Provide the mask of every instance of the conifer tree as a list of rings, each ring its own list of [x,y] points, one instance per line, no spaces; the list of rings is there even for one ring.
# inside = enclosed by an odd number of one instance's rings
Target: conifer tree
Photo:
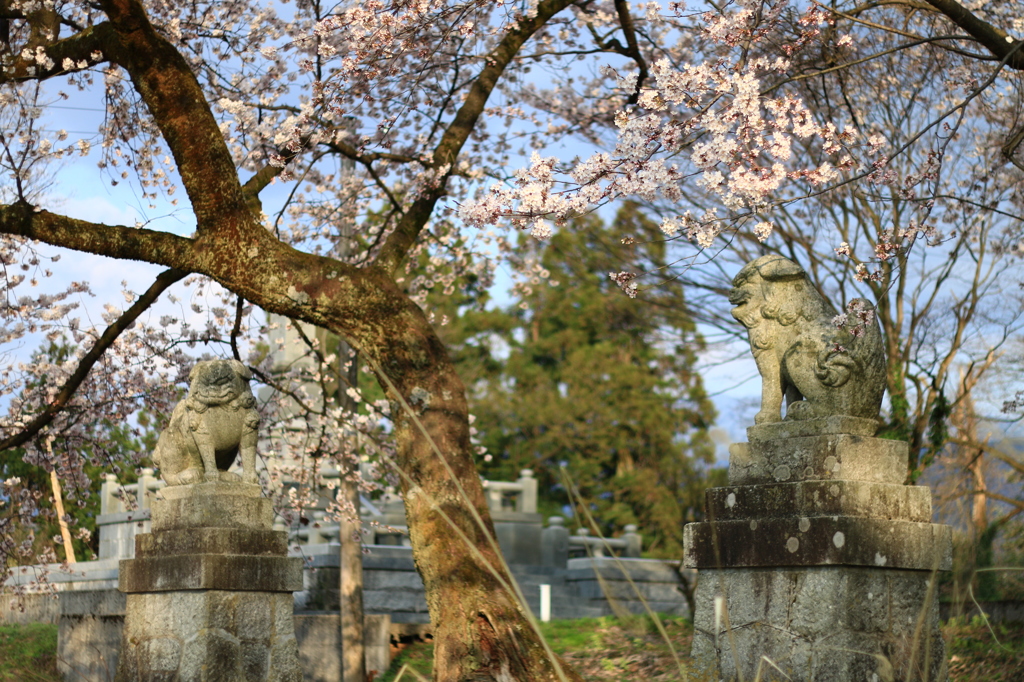
[[[508,308],[464,315],[449,331],[457,351],[457,366],[469,388],[478,438],[488,453],[482,468],[488,478],[513,481],[521,468],[534,469],[549,511],[572,503],[560,477],[562,466],[605,531],[610,533],[631,522],[640,525],[650,555],[673,557],[681,554],[683,522],[702,510],[702,492],[713,475],[714,448],[707,433],[715,411],[694,368],[702,341],[686,308],[682,286],[676,283],[645,291],[634,301],[623,296],[609,276],[624,241],[651,268],[664,264],[665,248],[656,225],[628,203],[608,226],[595,214],[577,218],[525,257],[536,262],[524,266],[536,276],[515,286],[517,298]]]

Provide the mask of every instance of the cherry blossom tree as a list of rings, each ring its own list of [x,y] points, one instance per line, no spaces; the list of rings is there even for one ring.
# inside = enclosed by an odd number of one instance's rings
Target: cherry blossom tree
[[[841,309],[854,297],[873,300],[888,352],[886,436],[907,440],[911,446],[910,476],[914,479],[945,444],[950,430],[940,427],[988,370],[1005,360],[1004,344],[1020,330],[1022,311],[1017,273],[1021,258],[1020,172],[1008,158],[994,164],[991,152],[1003,146],[1007,130],[989,122],[1010,120],[1019,101],[998,90],[981,94],[965,107],[964,115],[928,131],[937,102],[955,106],[961,94],[948,80],[921,81],[919,73],[962,74],[961,56],[946,49],[898,49],[907,37],[859,27],[853,20],[841,18],[829,29],[850,40],[836,49],[842,38],[794,58],[797,74],[792,85],[820,126],[829,121],[851,121],[867,140],[867,153],[878,160],[883,148],[906,150],[884,162],[885,172],[854,177],[825,192],[806,194],[794,185],[779,192],[771,216],[773,227],[770,236],[739,229],[715,256],[715,268],[679,268],[671,271],[695,290],[709,293],[695,308],[706,322],[728,331],[736,328],[719,293],[738,266],[766,252],[779,253],[803,264],[815,286]],[[796,141],[785,165],[788,173],[797,173],[802,159],[822,154],[811,140]],[[713,192],[683,188],[684,204],[728,210]],[[671,218],[680,207],[655,201],[649,210]],[[844,62],[848,64],[834,80],[813,77]],[[782,26],[781,35],[799,33],[799,28]],[[688,255],[676,239],[678,258]],[[968,369],[968,384],[956,377]]]
[[[912,478],[946,443],[941,425],[966,391],[954,381],[959,363],[978,371],[1021,326],[1016,277],[1022,242],[1020,45],[1001,25],[1020,33],[1022,23],[1004,3],[972,3],[978,15],[955,3],[936,2],[933,10],[921,3],[816,6],[803,14],[782,3],[745,3],[710,20],[703,30],[744,48],[713,62],[677,64],[666,58],[653,63],[646,84],[636,84],[636,106],[616,114],[616,142],[582,162],[566,164],[538,154],[511,186],[499,187],[462,208],[466,218],[484,222],[503,219],[538,233],[578,212],[621,196],[640,196],[661,219],[666,239],[676,244],[676,264],[650,272],[625,270],[609,275],[630,296],[661,281],[684,280],[691,288],[691,307],[702,320],[726,330],[736,329],[721,294],[739,265],[766,252],[777,252],[803,263],[822,293],[841,304],[861,295],[876,301],[888,348],[889,435],[910,441]],[[647,72],[636,70],[619,81],[630,87]]]
[[[1024,67],[1012,13],[992,2],[975,13],[950,0],[902,3],[879,24],[872,8],[750,0],[688,9],[681,3],[631,5],[623,0],[377,0],[352,3],[135,0],[6,0],[0,3],[3,103],[18,121],[0,140],[0,163],[12,180],[0,212],[0,256],[6,267],[5,340],[66,332],[81,346],[76,362],[60,368],[46,389],[20,401],[2,428],[0,447],[26,446],[27,455],[52,468],[45,442],[69,415],[91,416],[83,391],[102,391],[101,407],[122,420],[143,402],[155,412],[169,405],[174,391],[161,391],[188,364],[179,341],[223,339],[236,355],[250,305],[335,332],[350,344],[386,394],[394,444],[394,471],[402,480],[416,565],[424,580],[436,641],[435,679],[570,679],[531,627],[500,560],[473,456],[464,388],[435,330],[428,296],[453,291],[468,276],[487,282],[493,262],[514,243],[486,226],[506,220],[544,239],[549,224],[622,196],[679,200],[691,182],[719,194],[725,213],[706,210],[667,217],[661,228],[707,246],[733,226],[766,237],[772,229],[769,211],[788,182],[823,193],[855,174],[888,173],[871,152],[895,158],[903,149],[881,150],[850,123],[818,122],[791,88],[796,54],[816,46],[849,44],[828,29],[846,14],[880,34],[911,33],[962,58],[960,103],[1007,85],[1004,73]],[[190,235],[151,225],[107,225],[64,214],[37,192],[44,161],[76,154],[92,155],[110,183],[128,182],[153,206],[174,204]],[[87,287],[81,283],[46,293],[34,288],[53,257],[41,244],[168,268],[150,285],[125,285],[126,310],[111,304],[104,328],[84,328],[74,321],[71,299]],[[195,287],[221,286],[235,299],[208,309],[209,327],[183,329],[185,318],[148,323],[142,315],[175,283],[191,276]],[[67,97],[101,103],[107,113],[95,136],[78,139],[43,127],[46,105]],[[561,167],[547,148],[575,135],[597,150],[586,161]],[[813,141],[821,153],[790,165],[795,140]],[[9,396],[31,383],[13,368],[2,379]],[[1009,129],[1005,155],[1018,160],[1018,135]],[[614,277],[628,294],[639,285],[625,270]],[[789,20],[798,29],[791,39],[775,40]],[[537,153],[528,169],[513,170],[531,151]],[[963,109],[952,102],[936,126]],[[972,81],[969,70],[980,65],[988,69]],[[830,66],[815,77],[836,78]],[[74,463],[57,470],[71,477]]]
[[[921,140],[932,131],[952,139],[967,116],[976,116],[1004,140],[1000,148],[984,150],[1021,169],[1018,153],[1024,136],[1014,125],[1021,98],[1013,89],[1024,66],[1022,43],[998,26],[1024,28],[1005,3],[974,2],[985,11],[984,19],[952,0],[926,3],[902,2],[846,7],[813,4],[802,14],[787,2],[741,2],[719,13],[706,13],[700,30],[705,42],[687,44],[685,64],[666,55],[647,67],[643,59],[623,75],[606,68],[636,105],[614,113],[615,143],[582,161],[560,165],[558,158],[535,155],[510,188],[494,185],[486,195],[463,205],[462,216],[470,222],[488,223],[504,219],[541,237],[549,233],[548,221],[564,222],[569,216],[623,196],[683,203],[683,188],[695,185],[716,196],[721,206],[664,217],[662,228],[668,237],[681,235],[707,250],[719,235],[744,227],[763,241],[774,228],[766,214],[801,198],[824,193],[862,178],[903,189],[909,199],[925,201],[914,190],[933,181],[942,162],[943,141],[931,147]],[[921,87],[937,111],[915,122],[917,130],[898,143],[859,129],[857,120],[820,121],[793,85],[807,78],[842,77],[853,67],[924,45],[945,54],[941,92]],[[899,173],[890,162],[920,146],[929,150],[910,172]],[[915,238],[925,227],[914,223],[889,239],[888,249]],[[834,30],[843,21],[847,30],[870,27],[859,54],[853,51],[854,36]],[[815,65],[805,55],[825,45],[832,63]],[[628,294],[638,286],[628,272],[614,278]],[[816,153],[797,155],[794,147],[811,143]],[[989,100],[979,113],[970,106],[978,98]],[[993,67],[980,78],[976,68],[989,61]],[[685,3],[673,3],[678,15],[685,11]],[[966,31],[959,34],[951,30],[950,21]],[[971,52],[979,44],[991,53]],[[889,73],[889,86],[900,86]],[[539,98],[535,106],[551,109]]]

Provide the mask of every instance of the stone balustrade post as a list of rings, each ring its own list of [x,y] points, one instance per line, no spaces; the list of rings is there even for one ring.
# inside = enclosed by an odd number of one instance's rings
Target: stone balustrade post
[[[145,509],[150,509],[155,490],[157,480],[155,476],[153,468],[143,468],[140,473],[137,483],[137,490],[136,501],[140,510]]]
[[[634,524],[629,524],[625,526],[622,538],[625,542],[625,546],[623,552],[623,556],[629,558],[639,558],[642,553],[642,537],[638,531],[638,527]]]
[[[502,491],[496,487],[487,485],[488,482],[485,481],[484,488],[489,510],[492,512],[500,512],[503,510],[502,497],[503,499]]]
[[[591,531],[587,528],[580,528],[577,532],[577,537],[582,539],[582,545],[586,548],[588,556],[597,557],[605,557],[605,548],[604,543],[597,539],[591,537]]]
[[[123,511],[123,508],[117,495],[119,487],[116,474],[109,473],[104,475],[104,480],[101,486],[101,514],[111,514]]]
[[[541,547],[542,565],[563,568],[567,567],[569,555],[569,530],[564,526],[565,520],[560,516],[551,516],[548,521],[549,525],[541,533],[542,549]]]
[[[521,491],[517,497],[517,511],[523,513],[536,513],[537,507],[537,498],[538,484],[532,469],[525,469],[520,471],[520,476],[517,482],[521,487]]]
[[[405,510],[403,500],[393,487],[387,486],[380,507],[385,516],[399,517],[404,520]]]
[[[323,532],[323,527],[327,513],[321,511],[313,512],[312,521],[307,528],[307,545],[317,545],[326,543],[326,539]]]

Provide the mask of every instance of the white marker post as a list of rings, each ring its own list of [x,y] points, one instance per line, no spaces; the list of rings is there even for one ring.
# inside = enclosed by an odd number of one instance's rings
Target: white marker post
[[[551,619],[551,584],[540,584],[540,620],[543,622],[549,622]]]

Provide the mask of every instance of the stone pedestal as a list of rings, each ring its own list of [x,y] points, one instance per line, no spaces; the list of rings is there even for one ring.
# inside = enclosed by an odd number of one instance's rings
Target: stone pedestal
[[[693,650],[695,680],[798,680],[924,680],[942,682],[948,678],[943,641],[938,626],[937,573],[951,566],[950,527],[931,523],[931,493],[927,488],[902,485],[907,463],[907,444],[874,438],[875,421],[841,417],[830,418],[778,423],[748,428],[749,441],[731,448],[730,487],[708,490],[706,498],[707,521],[685,527],[685,567],[699,569]]]
[[[292,592],[302,588],[302,559],[288,558],[286,533],[272,531],[272,506],[256,485],[220,482],[165,487],[152,505],[152,532],[136,537],[136,559],[120,561],[119,590],[128,594],[117,681],[249,681],[298,682],[302,680],[294,631]]]

